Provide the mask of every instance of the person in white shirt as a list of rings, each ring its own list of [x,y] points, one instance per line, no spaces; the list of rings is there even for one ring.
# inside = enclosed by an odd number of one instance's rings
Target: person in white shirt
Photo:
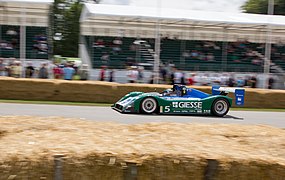
[[[136,66],[131,66],[131,68],[128,72],[127,75],[129,83],[136,83],[138,79],[138,71]]]
[[[174,73],[174,83],[177,84],[181,84],[181,79],[183,75],[180,71],[176,70]]]

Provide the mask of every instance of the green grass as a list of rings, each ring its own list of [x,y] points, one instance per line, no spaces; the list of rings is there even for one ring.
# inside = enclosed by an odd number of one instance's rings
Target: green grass
[[[25,100],[4,100],[0,99],[0,103],[11,103],[28,104],[42,104],[59,105],[67,105],[84,106],[96,106],[109,107],[113,104],[103,103],[96,103],[78,102],[71,102],[53,101],[43,101]],[[229,110],[236,111],[259,111],[276,112],[285,112],[285,109],[275,109],[257,108],[232,108]]]
[[[259,111],[274,112],[285,112],[285,109],[273,109],[259,108],[230,108],[230,110],[235,111]]]
[[[70,102],[54,101],[43,101],[27,100],[6,100],[0,99],[0,103],[11,103],[28,104],[42,104],[59,105],[67,105],[84,106],[100,106],[107,107],[112,105],[113,104],[103,103],[95,103],[79,102]]]

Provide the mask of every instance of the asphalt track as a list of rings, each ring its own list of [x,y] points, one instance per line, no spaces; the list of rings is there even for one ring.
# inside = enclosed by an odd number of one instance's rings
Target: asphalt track
[[[217,123],[240,124],[264,124],[273,126],[281,128],[285,128],[285,112],[271,112],[249,111],[230,111],[226,116],[221,118],[217,117],[209,116],[185,115],[150,115],[128,114],[122,114],[118,112],[113,110],[109,107],[81,106],[53,105],[44,105],[26,104],[4,103],[0,103],[0,116],[7,115],[21,115],[44,116],[56,116],[72,118],[80,118],[90,120],[109,122],[114,122],[128,124],[142,123],[157,122],[171,122],[188,123],[192,122],[207,123]]]

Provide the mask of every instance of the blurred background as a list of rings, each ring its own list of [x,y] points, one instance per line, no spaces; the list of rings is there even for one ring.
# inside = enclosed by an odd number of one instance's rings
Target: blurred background
[[[0,0],[0,76],[31,78],[75,80],[96,80],[123,83],[147,83],[201,85],[220,85],[224,86],[279,89],[285,89],[285,16],[285,3],[281,0],[215,0],[175,0],[34,0]]]

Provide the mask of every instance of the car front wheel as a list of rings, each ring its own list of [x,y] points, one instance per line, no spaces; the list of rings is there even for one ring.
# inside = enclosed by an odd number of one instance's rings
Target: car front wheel
[[[154,98],[146,98],[142,100],[141,105],[141,109],[142,113],[151,114],[156,112],[158,107],[157,102]]]
[[[226,115],[228,113],[229,109],[229,104],[227,100],[222,98],[218,98],[220,99],[217,99],[213,102],[212,107],[212,113],[216,116],[222,117]]]

